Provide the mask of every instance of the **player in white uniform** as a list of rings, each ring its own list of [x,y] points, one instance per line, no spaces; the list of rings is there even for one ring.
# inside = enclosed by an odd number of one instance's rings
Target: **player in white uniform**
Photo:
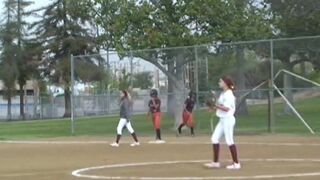
[[[213,162],[205,164],[206,167],[213,168],[220,168],[219,156],[220,146],[219,142],[222,136],[224,135],[226,142],[229,147],[231,154],[233,163],[225,168],[230,169],[240,169],[241,167],[238,159],[236,146],[235,146],[233,137],[235,122],[236,121],[234,116],[235,110],[235,102],[236,100],[232,90],[234,89],[234,85],[230,77],[222,77],[219,82],[219,87],[224,91],[220,95],[218,99],[217,103],[215,107],[216,111],[216,115],[219,119],[219,121],[215,128],[213,133],[211,139],[213,146],[213,154],[214,152]]]

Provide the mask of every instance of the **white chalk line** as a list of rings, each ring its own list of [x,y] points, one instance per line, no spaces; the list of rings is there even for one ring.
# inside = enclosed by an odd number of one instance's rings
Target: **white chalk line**
[[[66,172],[64,171],[52,171],[48,172],[33,172],[27,173],[29,172],[23,173],[12,173],[2,174],[1,173],[0,178],[3,177],[20,177],[33,176],[46,175],[53,174],[57,174],[62,172]]]
[[[40,175],[43,173],[15,173],[11,174],[6,174],[0,175],[0,177],[18,177],[33,176]]]
[[[109,141],[61,141],[22,141],[10,140],[6,140],[4,141],[0,141],[0,144],[47,144],[60,145],[58,144],[66,145],[71,144],[69,145],[78,144],[105,144],[112,143]],[[237,142],[237,144],[242,145],[257,145],[276,146],[320,146],[320,143],[280,143],[282,142],[276,143],[269,143],[249,142]],[[167,142],[162,144],[169,144],[176,145],[174,144],[180,145],[178,144],[185,145],[199,145],[204,144],[202,145],[211,144],[213,143],[209,142],[188,142],[170,141],[172,142]],[[120,143],[123,144],[130,144],[131,142],[124,141]],[[154,143],[144,142],[140,142],[143,144],[152,144]],[[221,143],[224,144],[226,143]]]
[[[55,144],[53,145],[57,144],[57,145],[61,144],[65,145],[64,144],[68,145],[69,143],[70,145],[77,144],[102,144],[111,143],[108,141],[0,141],[0,144]]]
[[[215,176],[209,177],[138,177],[130,176],[132,177],[118,176],[104,176],[92,175],[84,174],[84,172],[95,170],[106,169],[117,168],[134,167],[138,166],[159,165],[167,164],[190,163],[200,163],[209,162],[206,160],[190,160],[186,161],[174,161],[152,162],[133,163],[123,164],[117,164],[100,166],[92,167],[85,168],[76,170],[72,172],[72,175],[76,177],[94,179],[118,179],[141,180],[189,180],[187,179],[194,180],[203,180],[210,179],[214,180],[229,179],[265,179],[280,178],[297,177],[316,176],[320,176],[320,172],[300,173],[285,174],[265,175],[241,176],[225,176],[219,177]],[[291,162],[320,162],[320,159],[286,159],[280,158],[282,159],[243,159],[240,161],[249,161],[272,162],[284,162],[282,161]]]

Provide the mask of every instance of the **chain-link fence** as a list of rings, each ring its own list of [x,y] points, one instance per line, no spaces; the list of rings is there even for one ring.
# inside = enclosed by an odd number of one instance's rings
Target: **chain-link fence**
[[[23,97],[24,103],[23,107],[24,111],[25,119],[57,119],[63,117],[65,110],[64,96],[42,96],[38,97],[36,96],[28,95]],[[11,100],[11,120],[17,120],[21,119],[20,114],[20,97],[18,96],[14,96]],[[7,120],[8,118],[8,108],[7,99],[2,96],[0,102],[1,102],[0,107],[0,119],[3,120]]]
[[[244,126],[251,123],[247,128],[251,131],[261,130],[268,131],[274,131],[279,128],[287,128],[286,123],[305,126],[312,132],[312,128],[302,115],[308,110],[300,104],[314,104],[315,108],[320,109],[320,104],[315,100],[320,97],[319,83],[320,73],[320,37],[304,37],[231,43],[224,43],[218,42],[210,44],[185,47],[169,48],[120,52],[111,52],[92,55],[72,56],[74,88],[73,99],[73,118],[84,116],[93,116],[111,114],[116,114],[119,110],[119,90],[129,89],[133,95],[135,113],[142,113],[147,111],[148,94],[151,87],[156,89],[161,93],[162,108],[170,117],[176,126],[181,120],[181,115],[184,101],[190,91],[196,92],[197,98],[197,109],[205,108],[205,101],[209,98],[211,89],[219,92],[218,81],[223,75],[229,75],[234,79],[236,86],[235,94],[237,98],[237,115],[242,121]],[[196,115],[200,129],[202,119]],[[310,123],[315,122],[311,117]],[[287,132],[291,129],[282,129]],[[294,118],[298,120],[287,121]]]
[[[320,91],[319,87],[320,77],[320,36],[307,37],[228,43],[217,42],[210,44],[183,47],[128,51],[117,52],[113,51],[90,55],[77,55],[71,57],[71,103],[70,108],[63,93],[62,96],[28,97],[25,105],[26,119],[43,119],[64,117],[66,111],[71,110],[73,123],[77,118],[113,115],[117,115],[119,111],[119,90],[126,89],[131,92],[134,102],[134,114],[146,113],[148,109],[149,93],[151,88],[158,89],[162,103],[162,109],[165,113],[171,127],[175,127],[180,122],[184,101],[190,91],[195,92],[197,101],[195,116],[197,129],[203,131],[210,131],[208,124],[211,115],[205,111],[205,102],[210,96],[212,90],[219,92],[218,81],[224,74],[232,77],[236,85],[235,95],[237,99],[237,116],[239,129],[245,133],[279,131],[288,132],[296,128],[308,132],[319,131],[320,127],[317,112],[320,108]],[[5,119],[7,109],[6,100],[2,99],[0,109],[1,119]],[[18,97],[13,102],[12,111],[13,117],[18,116]]]

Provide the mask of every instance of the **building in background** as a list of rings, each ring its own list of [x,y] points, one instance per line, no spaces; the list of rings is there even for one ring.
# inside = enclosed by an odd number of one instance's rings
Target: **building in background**
[[[35,80],[27,80],[26,84],[23,89],[24,93],[24,109],[26,118],[29,118],[34,117],[37,112],[37,108],[39,101],[39,86],[37,81]],[[16,93],[15,91],[15,96],[12,97],[12,103],[11,107],[12,115],[12,119],[18,119],[20,116],[20,100],[19,93],[20,95],[19,89],[19,85],[17,84],[15,85]],[[0,119],[6,119],[7,117],[7,104],[8,104],[7,100],[4,96],[4,91],[5,87],[2,81],[0,81]]]

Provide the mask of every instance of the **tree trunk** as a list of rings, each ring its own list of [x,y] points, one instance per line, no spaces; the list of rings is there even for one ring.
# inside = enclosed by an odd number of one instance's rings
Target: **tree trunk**
[[[173,63],[168,64],[168,69],[171,74],[173,74],[176,80],[174,80],[170,78],[168,78],[168,100],[167,104],[168,110],[168,114],[175,120],[175,124],[179,124],[181,122],[183,106],[184,98],[184,91],[185,89],[183,76],[184,78],[184,67],[185,65],[183,59],[183,55],[184,54],[180,53],[176,56],[177,60]]]
[[[167,99],[167,114],[170,116],[168,117],[174,118],[175,99],[175,95],[174,84],[175,82],[170,78],[168,78],[168,90],[167,94],[168,92]],[[173,62],[169,62],[168,65],[168,72],[171,72],[169,73],[174,74],[174,64]]]
[[[248,115],[248,109],[246,101],[246,97],[242,98],[241,97],[245,94],[246,86],[245,84],[246,82],[245,74],[244,73],[245,69],[244,48],[239,48],[236,53],[237,63],[237,67],[235,82],[236,90],[235,95],[237,98],[237,105],[236,114],[241,115]],[[240,100],[242,101],[239,101]]]
[[[178,52],[176,63],[176,76],[177,82],[173,82],[175,83],[174,89],[175,99],[175,103],[174,114],[175,124],[178,125],[182,122],[182,118],[183,104],[185,96],[185,89],[184,76],[185,68],[186,64],[184,60],[183,52]]]
[[[32,80],[34,92],[33,95],[33,103],[34,101],[33,110],[33,116],[36,120],[37,119],[41,117],[41,115],[38,116],[39,112],[40,114],[42,113],[38,111],[38,103],[39,99],[37,98],[41,98],[39,96],[39,84],[36,82],[38,81]]]
[[[174,113],[175,125],[179,125],[182,121],[182,118],[183,104],[185,96],[184,95],[184,83],[181,79],[177,82],[174,83],[177,85],[174,89],[175,98],[174,99],[174,107],[173,109]]]
[[[293,99],[292,84],[292,80],[293,80],[291,75],[285,73],[284,76],[284,95],[291,104],[293,105]],[[293,112],[292,110],[286,102],[284,108],[284,113],[288,114],[292,114]],[[291,65],[286,65],[286,69],[289,71],[290,71],[293,69],[289,66]]]
[[[65,105],[65,113],[63,117],[71,117],[71,93],[69,89],[69,87],[65,87],[64,91]]]
[[[9,121],[12,120],[12,115],[11,110],[12,100],[11,96],[8,97],[7,106],[7,118]]]
[[[19,84],[19,89],[20,105],[20,118],[24,120],[25,119],[24,104],[24,87],[23,89],[24,84],[20,83]]]

